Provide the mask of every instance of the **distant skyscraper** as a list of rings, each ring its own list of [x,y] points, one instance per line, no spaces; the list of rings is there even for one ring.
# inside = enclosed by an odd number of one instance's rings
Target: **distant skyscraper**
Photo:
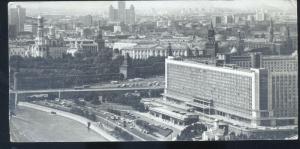
[[[80,17],[80,21],[86,26],[91,26],[93,23],[93,19],[91,15],[85,15],[87,16],[82,16]]]
[[[264,21],[266,19],[266,15],[264,11],[262,10],[258,10],[260,11],[256,11],[256,21]]]
[[[212,21],[213,26],[217,27],[218,26],[222,23],[222,17],[220,16],[213,16]]]
[[[110,21],[124,22],[126,24],[134,24],[135,22],[135,9],[133,5],[131,5],[129,9],[126,9],[126,5],[125,1],[119,1],[118,4],[118,9],[113,8],[112,4],[109,8],[109,17]]]
[[[21,7],[21,6],[17,5],[19,6],[16,6],[16,8],[10,8],[9,11],[9,25],[15,25],[16,27],[16,32],[18,33],[24,31],[24,25],[26,17],[26,9]]]

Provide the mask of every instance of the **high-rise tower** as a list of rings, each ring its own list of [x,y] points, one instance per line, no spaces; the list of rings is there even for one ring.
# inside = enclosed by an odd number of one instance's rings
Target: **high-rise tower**
[[[126,16],[126,12],[125,7],[126,9],[126,5],[125,1],[119,1],[118,4],[119,13],[118,11],[119,15],[119,17],[118,17],[120,22],[125,22]]]
[[[24,26],[26,15],[26,9],[21,7],[21,5],[20,7],[19,5],[14,8],[10,8],[9,11],[8,21],[9,25],[11,25],[15,26],[16,32],[18,33],[24,31]]]

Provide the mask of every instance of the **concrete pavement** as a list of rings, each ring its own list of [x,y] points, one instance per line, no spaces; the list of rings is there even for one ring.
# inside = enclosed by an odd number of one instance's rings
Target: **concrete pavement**
[[[17,112],[16,116],[12,116],[10,120],[10,134],[12,142],[74,142],[109,141],[101,135],[91,129],[87,129],[87,127],[79,122],[73,120],[59,115],[46,112],[23,106],[19,106]]]

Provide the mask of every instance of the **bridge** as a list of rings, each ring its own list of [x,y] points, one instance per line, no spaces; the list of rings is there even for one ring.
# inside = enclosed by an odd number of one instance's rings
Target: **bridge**
[[[132,91],[143,91],[158,90],[162,90],[165,88],[163,87],[138,87],[140,88],[132,87],[128,87],[124,88],[84,88],[76,89],[72,88],[56,89],[51,89],[33,90],[9,90],[9,94],[15,94],[14,99],[10,99],[10,100],[14,100],[14,105],[16,106],[18,98],[18,94],[26,94],[43,93],[58,93],[58,98],[60,98],[62,92],[115,92]]]
[[[15,93],[19,94],[30,93],[43,93],[64,92],[82,92],[93,91],[104,92],[121,91],[133,91],[138,90],[136,91],[149,90],[161,90],[165,88],[163,87],[141,87],[137,88],[131,87],[133,88],[88,88],[76,89],[72,88],[64,89],[53,89],[35,90],[12,90],[8,93]]]

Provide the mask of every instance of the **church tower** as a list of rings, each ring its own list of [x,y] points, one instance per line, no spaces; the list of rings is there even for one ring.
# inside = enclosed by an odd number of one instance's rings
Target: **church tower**
[[[211,23],[209,30],[208,28],[208,37],[209,43],[213,45],[215,41],[215,31],[214,30],[212,20]]]
[[[100,24],[100,20],[99,22],[98,29],[97,37],[96,35],[95,42],[97,43],[98,47],[98,53],[102,52],[104,50],[105,46],[105,41],[103,40],[102,31]]]
[[[214,58],[215,54],[216,54],[215,47],[215,33],[212,21],[211,22],[210,26],[208,30],[208,34],[207,37],[208,41],[205,45],[206,50],[204,51],[204,55],[210,56],[210,57]]]

